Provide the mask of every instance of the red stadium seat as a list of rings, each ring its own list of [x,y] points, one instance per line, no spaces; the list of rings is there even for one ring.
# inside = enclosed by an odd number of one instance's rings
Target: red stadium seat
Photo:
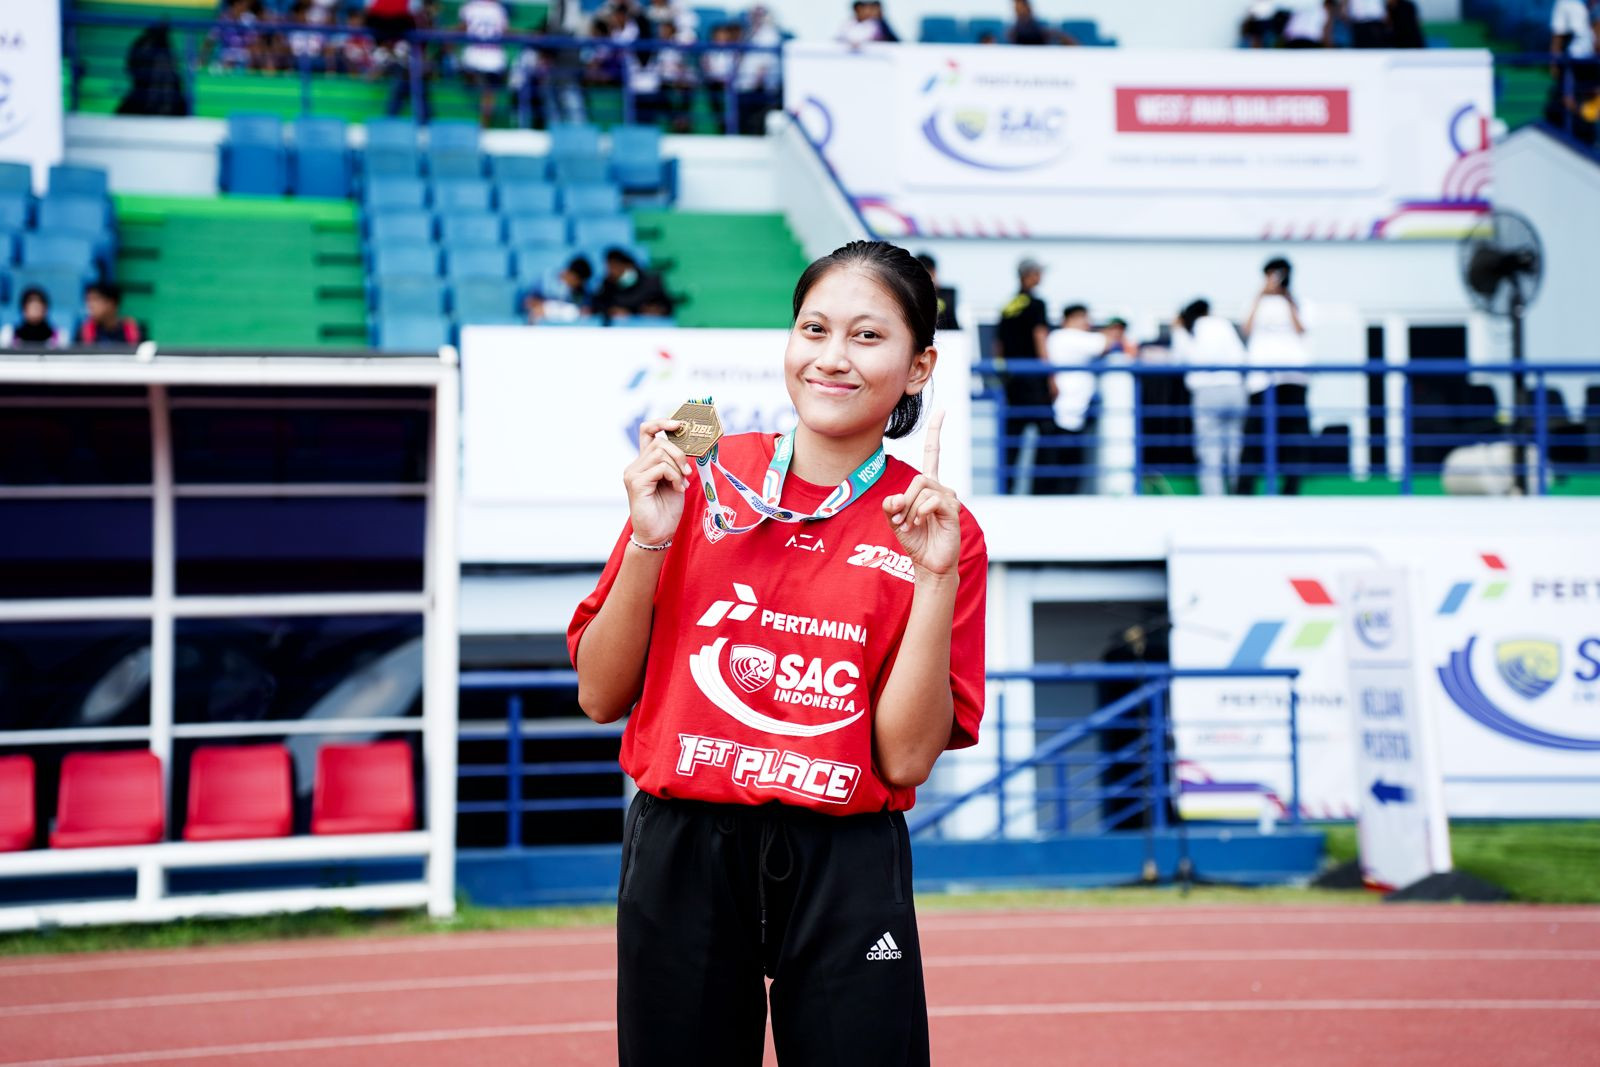
[[[93,847],[146,844],[161,840],[164,828],[160,760],[149,751],[71,753],[62,761],[59,799],[55,829],[49,837],[53,848]]]
[[[25,755],[0,756],[0,851],[14,851],[32,848],[35,832],[35,782],[34,767],[31,758]]]
[[[283,745],[256,745],[248,746],[210,746],[197,749],[191,761],[187,816],[183,835],[186,840],[197,841],[279,837],[290,834],[292,818],[290,762],[288,751]]]
[[[313,834],[347,834],[409,831],[415,828],[415,806],[411,746],[401,739],[367,744],[327,745],[319,749],[313,804],[312,829]]]

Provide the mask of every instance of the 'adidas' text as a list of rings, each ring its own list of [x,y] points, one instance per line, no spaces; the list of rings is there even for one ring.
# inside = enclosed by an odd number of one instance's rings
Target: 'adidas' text
[[[886,932],[873,946],[866,954],[866,960],[888,960],[901,959],[903,954],[894,940],[891,934]]]

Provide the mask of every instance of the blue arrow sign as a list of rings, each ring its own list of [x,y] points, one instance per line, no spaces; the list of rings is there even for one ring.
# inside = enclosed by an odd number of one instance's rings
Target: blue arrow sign
[[[1380,779],[1374,781],[1371,790],[1371,794],[1380,804],[1403,803],[1410,801],[1410,791],[1404,786],[1384,782]]]

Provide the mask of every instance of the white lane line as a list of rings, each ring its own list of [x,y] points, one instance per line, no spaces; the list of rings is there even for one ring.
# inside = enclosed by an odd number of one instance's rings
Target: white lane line
[[[404,979],[253,989],[214,990],[183,993],[4,1006],[0,1006],[0,1019],[19,1017],[119,1010],[181,1007],[302,998],[487,988],[615,980],[615,967],[602,969],[546,972],[520,972],[432,978]]]
[[[512,931],[490,934],[432,934],[411,939],[365,942],[359,939],[307,944],[284,943],[227,949],[170,949],[153,952],[95,954],[0,965],[0,978],[123,970],[227,964],[451,952],[509,950],[524,948],[605,945],[615,944],[614,928],[595,931],[573,932]]]
[[[1516,962],[1600,961],[1600,950],[1452,949],[1266,949],[1262,950],[1173,950],[1142,952],[1116,952],[925,955],[924,967],[1067,965],[1307,962]]]
[[[918,915],[919,929],[928,934],[949,931],[1060,928],[1124,929],[1132,927],[1283,926],[1504,926],[1508,925],[1557,927],[1570,924],[1600,924],[1600,910],[1543,914],[1526,912],[1502,915],[1480,912],[1445,913],[1433,912],[1410,912],[1403,905],[1368,909],[1352,907],[1348,914],[1276,913],[1269,910],[1233,913],[1120,914],[1114,911],[1080,914],[1048,914],[1026,913],[994,915],[969,914],[958,917]]]
[[[127,1052],[10,1062],[9,1067],[109,1067],[115,1065],[171,1062],[229,1056],[283,1054],[387,1046],[611,1032],[615,1030],[615,1022],[595,1020],[564,1023],[456,1029],[443,1029],[393,1033],[305,1039]]]
[[[1510,999],[1347,999],[1343,1000],[1307,999],[1274,1001],[1179,1001],[1036,1003],[934,1006],[929,1009],[930,1018],[945,1018],[1044,1015],[1084,1015],[1107,1014],[1356,1012],[1393,1011],[1600,1011],[1600,1000]]]

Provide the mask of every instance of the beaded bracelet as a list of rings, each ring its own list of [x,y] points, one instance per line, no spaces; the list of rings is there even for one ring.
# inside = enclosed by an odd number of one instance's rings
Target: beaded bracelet
[[[653,545],[644,543],[640,541],[630,532],[629,537],[630,543],[637,548],[647,551],[663,551],[671,547],[673,542],[671,538],[662,543]]]

